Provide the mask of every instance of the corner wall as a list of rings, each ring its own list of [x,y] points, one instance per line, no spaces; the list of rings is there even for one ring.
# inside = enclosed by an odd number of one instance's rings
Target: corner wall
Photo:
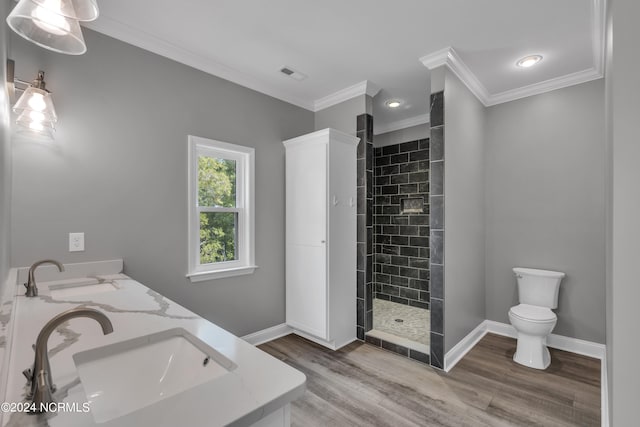
[[[79,262],[120,257],[124,259],[125,272],[146,285],[235,334],[240,336],[285,322],[285,229],[284,178],[285,152],[281,141],[313,131],[313,113],[84,28],[88,52],[77,57],[53,53],[13,36],[11,54],[16,61],[16,76],[25,79],[33,78],[38,69],[44,69],[59,117],[58,130],[54,143],[44,144],[15,138],[13,151],[12,266],[26,266],[36,259],[56,258],[63,262]],[[252,147],[256,149],[256,262],[259,267],[254,274],[191,284],[187,278],[187,138],[189,134]],[[86,252],[68,253],[68,232],[86,232]]]
[[[601,343],[605,342],[605,141],[604,80],[589,82],[487,108],[486,144],[486,309],[487,319],[507,323],[509,308],[518,303],[517,286],[511,269],[517,266],[561,271],[567,274],[560,287],[558,318],[555,334]]]
[[[484,212],[485,194],[484,180],[485,168],[485,108],[450,69],[446,69],[444,84],[444,248],[444,350],[445,354],[485,319],[485,222]],[[431,141],[433,145],[437,139],[432,127]],[[436,171],[432,170],[432,187],[436,180]],[[432,314],[435,310],[435,305],[432,297]]]
[[[327,128],[333,128],[355,136],[358,130],[357,125],[356,118],[363,114],[371,114],[369,105],[371,101],[371,97],[367,95],[361,95],[316,112],[314,118],[315,130],[321,130]]]
[[[612,91],[609,106],[612,110],[612,167],[612,271],[610,320],[612,333],[610,354],[612,358],[612,374],[610,379],[612,388],[611,426],[629,426],[638,424],[638,404],[640,400],[640,371],[637,360],[640,349],[638,337],[638,302],[640,298],[638,267],[640,256],[640,193],[637,188],[640,181],[640,144],[638,140],[640,133],[640,87],[638,83],[638,70],[640,63],[638,56],[638,39],[640,35],[637,19],[640,14],[640,3],[636,0],[614,0],[612,4],[613,28],[613,52],[610,82]]]
[[[613,33],[611,1],[607,2],[606,19],[605,72],[605,85],[606,157],[606,210],[605,214],[606,222],[606,338],[606,372],[608,411],[609,416],[608,425],[613,425],[613,387],[612,383],[613,373],[613,293],[613,273],[612,269],[613,259],[613,190],[613,107]]]
[[[10,229],[11,207],[11,152],[10,129],[10,109],[8,95],[6,88],[6,69],[8,34],[8,28],[4,21],[9,11],[8,4],[6,0],[0,0],[0,16],[2,24],[0,26],[0,136],[0,297],[2,296],[10,264]]]

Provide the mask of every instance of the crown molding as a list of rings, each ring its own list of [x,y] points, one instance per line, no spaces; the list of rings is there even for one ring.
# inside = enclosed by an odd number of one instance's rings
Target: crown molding
[[[544,93],[563,88],[598,79],[603,77],[603,73],[593,68],[562,76],[511,90],[493,94],[488,97],[487,102],[483,102],[485,106],[491,106],[527,97]]]
[[[446,65],[449,57],[449,54],[452,48],[450,47],[446,47],[432,53],[419,58],[419,61],[426,67],[431,70],[440,66]]]
[[[237,84],[308,110],[314,111],[314,104],[293,96],[288,93],[274,88],[270,85],[249,76],[239,71],[215,61],[206,58],[194,52],[155,36],[137,29],[102,14],[99,19],[91,22],[83,22],[82,26],[151,52]]]
[[[602,67],[602,41],[599,46],[601,53],[594,56],[595,67],[533,84],[491,95],[484,86],[451,46],[420,58],[420,62],[431,70],[444,65],[451,70],[476,97],[484,106],[491,106],[551,91],[601,78],[603,77]],[[597,4],[599,9],[605,0],[593,0]],[[604,33],[604,27],[598,26]],[[602,36],[594,36],[594,41],[598,38]],[[600,65],[597,64],[600,57]]]
[[[81,24],[85,27],[154,53],[283,101],[311,111],[316,112],[361,95],[375,96],[381,90],[371,82],[366,80],[314,101],[297,97],[287,91],[275,88],[269,84],[230,67],[107,16],[101,15],[99,20]],[[593,59],[594,67],[589,69],[519,88],[493,94],[488,92],[486,88],[451,46],[420,58],[424,66],[431,69],[446,65],[485,106],[490,106],[601,78],[604,74],[606,25],[606,8],[607,0],[591,0],[591,26]]]
[[[319,111],[361,95],[367,95],[373,97],[380,91],[380,88],[368,80],[366,80],[343,89],[319,99],[315,100],[313,111]]]
[[[430,70],[442,66],[447,66],[467,87],[483,105],[487,106],[490,95],[485,87],[465,63],[457,53],[453,47],[447,47],[430,54],[422,57],[418,60]]]
[[[421,115],[380,125],[374,120],[374,135],[377,135],[403,129],[428,123],[430,122],[430,113],[425,114]]]
[[[592,27],[593,67],[591,68],[533,84],[498,93],[490,93],[452,47],[447,47],[420,58],[420,62],[430,70],[442,66],[446,66],[456,75],[484,106],[491,106],[543,93],[602,78],[604,74],[604,63],[606,28],[606,0],[591,0],[592,8]]]

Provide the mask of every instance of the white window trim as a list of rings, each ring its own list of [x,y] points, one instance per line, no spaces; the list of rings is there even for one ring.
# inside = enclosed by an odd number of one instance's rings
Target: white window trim
[[[189,135],[188,140],[188,201],[189,205],[188,232],[188,272],[186,276],[192,283],[221,278],[252,274],[257,267],[255,261],[255,148],[247,147]],[[199,231],[200,225],[199,213],[202,208],[198,208],[197,203],[198,155],[208,152],[212,155],[236,160],[239,166],[236,172],[236,191],[244,213],[238,215],[238,244],[240,251],[238,260],[201,265],[199,261],[200,255],[199,247],[200,243]],[[235,209],[228,209],[235,212]]]

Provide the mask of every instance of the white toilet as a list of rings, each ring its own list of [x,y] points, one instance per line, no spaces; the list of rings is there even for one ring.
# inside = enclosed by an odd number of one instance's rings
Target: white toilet
[[[546,338],[556,325],[557,317],[551,309],[557,308],[559,288],[560,283],[565,274],[561,272],[523,268],[514,268],[513,271],[517,278],[519,298],[520,304],[511,308],[508,314],[511,323],[517,331],[517,350],[513,357],[514,361],[525,366],[542,370],[547,368],[550,363],[550,355],[546,345]]]

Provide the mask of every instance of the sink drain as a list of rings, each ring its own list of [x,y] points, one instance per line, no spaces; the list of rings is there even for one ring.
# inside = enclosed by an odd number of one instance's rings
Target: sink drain
[[[403,319],[397,318],[396,317],[395,322],[399,323],[403,323],[404,321]]]

